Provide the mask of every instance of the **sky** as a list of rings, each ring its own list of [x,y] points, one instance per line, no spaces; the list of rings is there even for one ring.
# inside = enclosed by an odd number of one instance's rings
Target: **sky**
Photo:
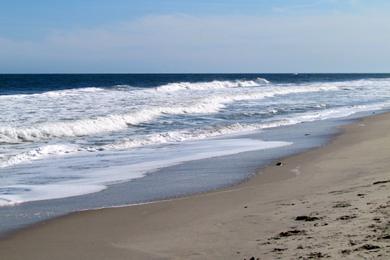
[[[367,72],[390,72],[390,1],[386,0],[129,0],[34,0],[0,0],[0,73],[240,73]]]

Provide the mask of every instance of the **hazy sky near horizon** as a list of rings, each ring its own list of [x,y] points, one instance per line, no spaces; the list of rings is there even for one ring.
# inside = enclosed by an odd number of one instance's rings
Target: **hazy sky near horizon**
[[[123,0],[60,0],[5,0],[0,2],[0,73],[103,73],[107,73],[210,72],[362,72],[390,72],[390,2],[385,0],[235,0],[145,0],[141,1]]]

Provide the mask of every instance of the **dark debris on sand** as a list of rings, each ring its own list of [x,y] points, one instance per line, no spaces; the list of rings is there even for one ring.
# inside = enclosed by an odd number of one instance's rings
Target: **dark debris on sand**
[[[371,250],[380,249],[380,246],[370,244],[366,244],[360,247],[355,249],[355,251],[367,250]]]
[[[288,237],[296,235],[302,235],[306,234],[306,231],[305,230],[301,230],[295,229],[293,230],[292,230],[281,232],[277,235],[277,238],[286,237]]]
[[[287,248],[275,248],[271,251],[276,252],[281,252],[287,250]]]
[[[310,253],[305,257],[301,256],[300,255],[299,259],[312,259],[327,258],[330,256],[321,252],[312,252]]]
[[[339,220],[348,220],[353,219],[357,217],[356,215],[346,215],[342,216],[336,219]]]
[[[332,207],[335,208],[342,208],[349,207],[352,205],[348,202],[342,201],[344,202],[338,202]]]
[[[283,163],[280,161],[275,164],[277,166],[283,166]]]
[[[320,219],[319,217],[311,216],[301,215],[303,216],[298,216],[294,219],[297,221],[304,221],[309,222],[316,221]]]
[[[260,258],[257,258],[253,256],[248,259],[250,260],[260,260]],[[246,258],[244,258],[244,260],[249,260]]]
[[[382,184],[389,183],[390,181],[390,180],[386,180],[382,181],[377,181],[372,184],[374,185]]]

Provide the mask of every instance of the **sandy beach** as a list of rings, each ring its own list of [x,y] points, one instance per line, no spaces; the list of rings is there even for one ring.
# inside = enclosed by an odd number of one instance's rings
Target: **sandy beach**
[[[366,118],[343,128],[343,133],[337,136],[326,146],[284,159],[262,170],[247,182],[223,190],[167,201],[134,206],[81,212],[42,223],[20,231],[0,241],[0,259],[206,259],[309,259],[313,258],[390,259],[390,226],[388,218],[390,214],[389,190],[390,186],[390,113]]]

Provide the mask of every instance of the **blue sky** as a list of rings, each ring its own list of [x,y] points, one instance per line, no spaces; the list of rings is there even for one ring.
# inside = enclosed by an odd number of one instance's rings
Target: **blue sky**
[[[389,16],[390,4],[384,0],[248,0],[235,1],[231,0],[150,0],[136,1],[114,0],[70,0],[66,1],[52,0],[38,0],[34,1],[20,0],[5,0],[0,2],[0,73],[34,73],[57,72],[77,73],[96,72],[283,72],[390,72],[390,20]]]

